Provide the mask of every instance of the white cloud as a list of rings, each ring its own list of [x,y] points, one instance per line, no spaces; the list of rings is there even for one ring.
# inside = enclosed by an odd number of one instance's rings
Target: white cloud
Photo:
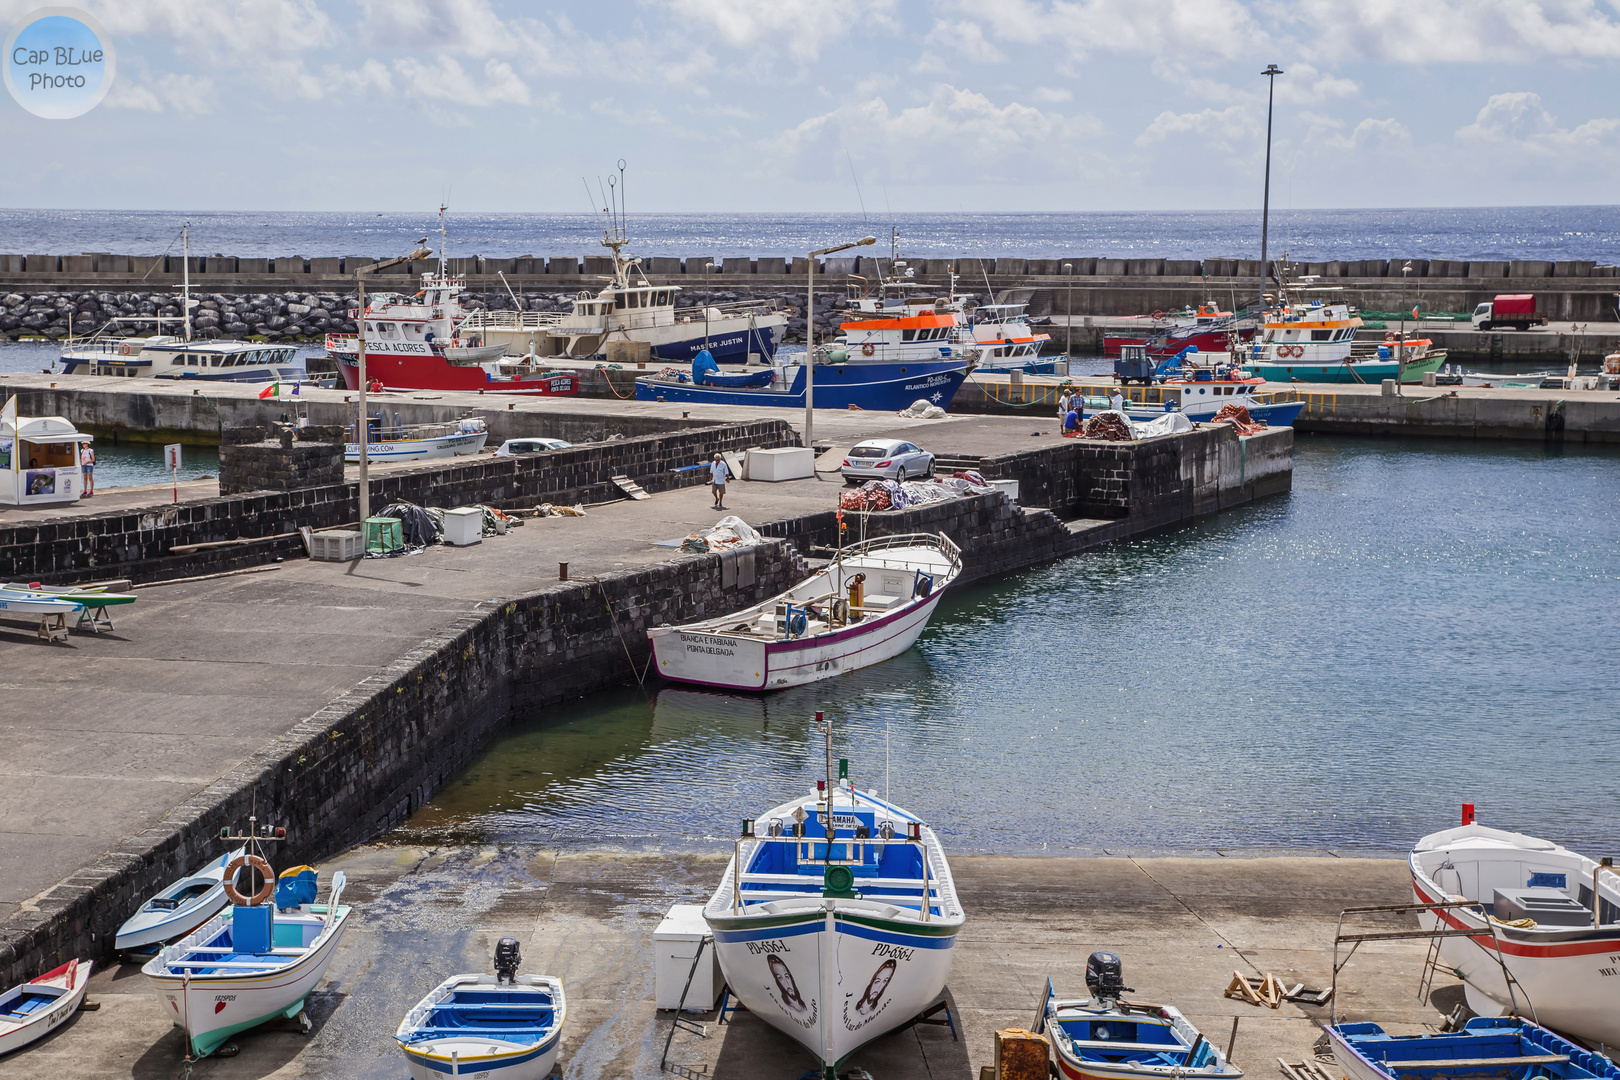
[[[1555,117],[1544,108],[1540,96],[1531,92],[1519,91],[1492,95],[1471,124],[1459,129],[1456,134],[1459,140],[1509,150],[1512,156],[1522,159],[1529,156],[1553,158],[1565,163],[1590,165],[1594,151],[1610,154],[1620,149],[1620,118],[1594,118],[1569,129],[1561,128]]]
[[[119,75],[104,102],[110,107],[152,112],[170,111],[199,116],[214,111],[216,100],[214,84],[210,78],[185,75],[168,74],[155,80],[137,81]]]
[[[105,0],[91,8],[111,36],[152,34],[194,47],[187,50],[193,57],[206,58],[222,51],[242,55],[292,55],[333,44],[338,36],[329,16],[312,0],[209,0],[205,4],[186,0]]]
[[[846,147],[857,157],[860,174],[881,183],[940,183],[942,172],[957,168],[957,163],[971,163],[975,176],[982,180],[1028,180],[1028,162],[1038,153],[1050,166],[1065,167],[1065,148],[1074,149],[1081,140],[1100,134],[1100,125],[1089,116],[1065,116],[1015,102],[1001,107],[979,93],[940,83],[925,102],[895,112],[882,97],[842,106],[828,113],[812,117],[766,141],[762,156],[781,173],[835,177],[844,168]]]
[[[666,0],[667,8],[679,17],[712,26],[727,45],[737,49],[781,45],[801,60],[815,59],[833,42],[857,30],[867,34],[875,30],[894,33],[899,27],[894,17],[899,0]]]
[[[421,101],[442,101],[465,106],[483,106],[503,104],[526,105],[531,103],[530,90],[507,63],[490,57],[483,66],[484,80],[481,84],[468,74],[456,60],[447,56],[440,56],[430,64],[414,57],[404,57],[395,61],[394,70],[399,77],[401,90],[407,95]]]
[[[1006,53],[988,40],[980,24],[969,19],[952,22],[938,19],[925,39],[925,45],[941,48],[948,48],[966,60],[983,64],[997,64],[1005,62],[1008,58]]]
[[[1255,19],[1248,7],[1236,0],[947,0],[946,5],[964,18],[982,22],[989,37],[1029,45],[1057,42],[1071,55],[1116,54],[1181,55],[1211,59],[1247,58],[1269,39],[1265,24]]]
[[[1209,108],[1197,112],[1179,113],[1169,110],[1161,112],[1136,139],[1137,146],[1146,147],[1158,142],[1189,137],[1198,142],[1220,146],[1229,151],[1241,144],[1255,145],[1263,136],[1263,124],[1248,106],[1234,105],[1220,110]]]
[[[1048,103],[1059,103],[1071,101],[1073,97],[1072,92],[1066,88],[1056,87],[1047,87],[1043,86],[1035,90],[1032,96],[1035,100]]]
[[[1620,58],[1620,23],[1595,0],[1434,0],[1358,0],[1352,4],[1336,0],[1273,0],[1276,19],[1293,26],[1300,55],[1333,63],[1352,59],[1379,63],[1440,64],[1530,63],[1539,60],[1587,60]]]

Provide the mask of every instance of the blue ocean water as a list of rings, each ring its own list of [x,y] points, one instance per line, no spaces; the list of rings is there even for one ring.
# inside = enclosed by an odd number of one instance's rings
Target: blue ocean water
[[[649,256],[790,256],[869,233],[880,238],[876,252],[886,253],[891,225],[897,231],[902,256],[944,258],[959,256],[1172,258],[1259,257],[1259,211],[1208,212],[985,213],[888,215],[813,214],[630,214],[627,221],[632,253]],[[427,206],[419,213],[241,211],[225,213],[0,209],[0,251],[19,254],[101,252],[150,255],[179,250],[179,228],[189,220],[193,253],[256,257],[382,255],[408,252],[424,234],[438,248],[436,209]],[[1269,250],[1307,261],[1406,258],[1589,260],[1620,263],[1620,206],[1527,207],[1272,211]],[[460,214],[449,214],[451,256],[600,255],[601,215],[578,214]]]
[[[1612,785],[1620,759],[1614,647],[1620,628],[1620,450],[1299,436],[1293,491],[1180,528],[948,594],[917,647],[885,665],[762,698],[662,688],[608,692],[528,717],[414,816],[399,836],[410,841],[512,842],[724,850],[742,818],[810,788],[823,770],[822,744],[809,719],[826,710],[856,779],[927,817],[953,851],[1014,854],[1239,850],[1405,851],[1418,836],[1456,823],[1461,802],[1476,802],[1483,823],[1550,837],[1597,856],[1620,848]]]

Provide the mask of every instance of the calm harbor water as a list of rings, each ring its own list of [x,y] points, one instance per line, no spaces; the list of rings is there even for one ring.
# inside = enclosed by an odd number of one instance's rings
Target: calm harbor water
[[[1115,851],[1303,850],[1402,851],[1420,834],[1454,824],[1461,801],[1477,802],[1482,822],[1558,838],[1596,855],[1620,849],[1613,781],[1620,758],[1614,643],[1620,639],[1620,453],[1499,445],[1299,437],[1293,492],[1181,529],[950,594],[916,649],[888,664],[823,684],[763,697],[730,697],[671,688],[607,692],[523,721],[410,820],[397,839],[724,850],[742,818],[812,785],[822,768],[822,744],[809,719],[820,708],[836,720],[836,747],[862,788],[875,787],[929,818],[954,851],[1058,855]]]
[[[905,257],[1003,256],[1014,257],[1100,256],[1150,258],[1259,257],[1259,207],[1235,211],[904,214],[630,214],[627,223],[633,254],[649,256],[793,256],[834,241],[872,233],[884,242],[873,253],[886,253],[890,226],[897,230]],[[424,233],[438,249],[436,207],[426,206],[416,213],[235,211],[208,213],[0,209],[0,235],[8,252],[159,254],[178,251],[181,225],[190,222],[192,253],[257,257],[378,255],[410,250]],[[1620,207],[1616,206],[1272,210],[1270,250],[1307,261],[1383,258],[1522,259],[1587,259],[1620,263]],[[603,215],[541,213],[449,214],[450,254],[498,257],[598,254]]]

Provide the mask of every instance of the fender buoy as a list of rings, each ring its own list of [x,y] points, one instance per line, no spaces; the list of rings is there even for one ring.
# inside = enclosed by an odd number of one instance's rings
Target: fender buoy
[[[275,886],[274,872],[266,860],[259,856],[250,854],[238,857],[230,862],[226,868],[223,882],[223,890],[232,903],[239,906],[257,906],[263,904],[274,894]],[[250,898],[244,896],[235,886],[236,875],[244,865],[259,870],[264,880],[260,889]]]
[[[1397,334],[1393,331],[1388,331],[1384,336],[1384,340],[1387,342],[1393,342],[1397,340]]]
[[[865,343],[862,347],[862,351],[863,355],[868,356],[874,355],[875,349],[872,343]]]

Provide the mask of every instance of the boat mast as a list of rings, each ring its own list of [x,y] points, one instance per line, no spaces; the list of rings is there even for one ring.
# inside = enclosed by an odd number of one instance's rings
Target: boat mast
[[[440,276],[443,280],[448,277],[447,262],[447,239],[446,216],[447,206],[442,203],[439,209],[441,242],[440,255]]]
[[[188,222],[182,227],[183,255],[183,303],[184,333],[185,341],[189,343],[192,338],[191,313],[191,303],[189,297],[189,249]]]
[[[826,762],[826,804],[824,822],[824,829],[826,834],[825,861],[830,867],[833,836],[833,780],[831,724],[825,717],[824,713],[818,711],[815,716],[818,729],[824,734]]]

